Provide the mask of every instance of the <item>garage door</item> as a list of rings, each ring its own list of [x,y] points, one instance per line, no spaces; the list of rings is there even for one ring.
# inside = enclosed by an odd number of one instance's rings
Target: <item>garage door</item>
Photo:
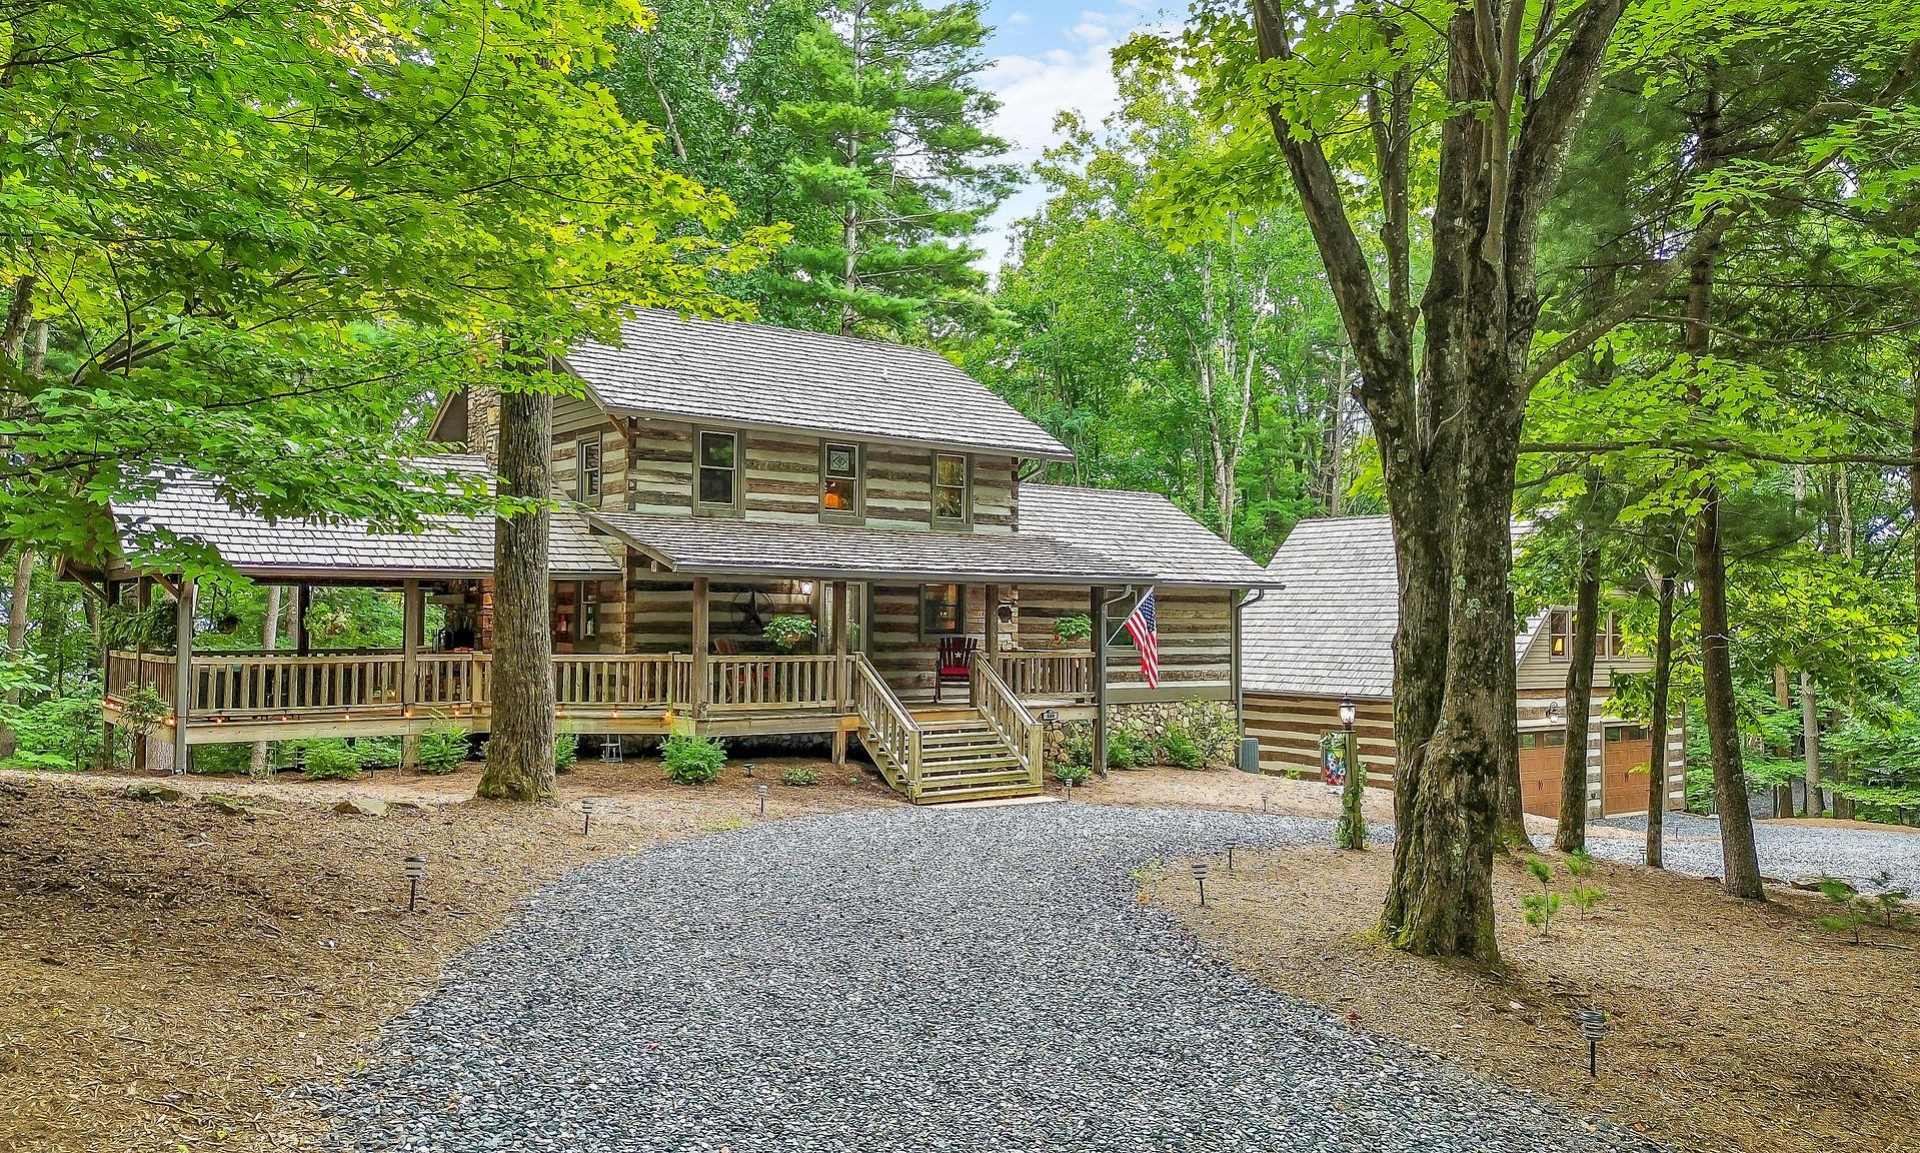
[[[1565,740],[1564,729],[1553,729],[1518,733],[1518,739],[1523,808],[1525,812],[1552,818],[1558,816]]]
[[[1612,815],[1645,811],[1647,806],[1648,774],[1651,761],[1651,743],[1648,730],[1644,726],[1618,725],[1606,727],[1604,738],[1604,785],[1603,802],[1605,814]]]

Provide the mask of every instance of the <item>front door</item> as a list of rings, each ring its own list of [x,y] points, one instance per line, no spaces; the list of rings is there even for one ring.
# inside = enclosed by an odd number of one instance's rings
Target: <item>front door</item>
[[[1640,725],[1613,725],[1606,728],[1604,736],[1604,784],[1603,803],[1604,811],[1608,816],[1626,813],[1645,812],[1648,799],[1648,777],[1651,760],[1651,743],[1648,730]]]
[[[869,632],[869,586],[864,582],[848,581],[847,585],[848,651],[852,653],[867,652]],[[821,615],[824,625],[821,635],[821,652],[832,652],[832,640],[840,623],[832,618],[833,599],[829,590],[823,596]]]

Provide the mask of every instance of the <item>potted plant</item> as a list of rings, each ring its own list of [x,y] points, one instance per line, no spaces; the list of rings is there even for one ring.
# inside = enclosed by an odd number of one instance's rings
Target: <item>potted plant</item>
[[[770,619],[763,630],[763,637],[781,654],[790,654],[810,645],[817,635],[817,629],[811,617],[797,614],[779,614]]]
[[[1078,644],[1082,645],[1090,639],[1092,634],[1092,622],[1087,614],[1075,614],[1059,618],[1054,622],[1053,634],[1056,641],[1063,647],[1074,647]]]

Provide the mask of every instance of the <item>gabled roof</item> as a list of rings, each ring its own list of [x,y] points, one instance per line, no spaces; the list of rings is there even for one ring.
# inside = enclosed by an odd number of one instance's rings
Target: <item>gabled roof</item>
[[[1389,700],[1393,690],[1393,638],[1398,625],[1397,566],[1388,516],[1304,520],[1295,525],[1265,570],[1267,578],[1282,585],[1243,610],[1242,686],[1247,691]]]
[[[1393,639],[1398,626],[1398,570],[1389,516],[1307,519],[1296,524],[1267,567],[1267,577],[1283,586],[1243,610],[1243,688],[1249,691],[1312,696],[1346,696],[1361,699],[1390,699],[1393,691]],[[1541,611],[1528,620],[1515,639],[1516,661],[1522,658],[1544,630],[1549,613]],[[1517,522],[1512,531],[1517,541],[1528,527]]]
[[[759,575],[821,578],[893,578],[909,582],[998,581],[1041,583],[1132,583],[1148,579],[1150,574],[1047,536],[1028,533],[959,533],[590,511],[588,520],[675,572],[693,574]]]
[[[1259,566],[1158,493],[1023,483],[1019,493],[1019,532],[1043,534],[1148,573],[1155,580],[1169,584],[1206,585],[1245,588],[1270,584],[1270,577]]]
[[[639,310],[623,323],[618,347],[585,340],[564,361],[587,384],[592,399],[607,411],[624,415],[801,431],[928,446],[995,452],[1030,458],[1067,459],[1071,454],[1061,443],[935,351],[750,323],[685,318],[664,310]]]
[[[158,493],[141,499],[109,502],[123,557],[134,551],[136,536],[160,530],[213,547],[238,573],[262,579],[303,577],[317,580],[444,579],[485,577],[493,571],[494,518],[490,516],[442,516],[421,532],[370,531],[365,521],[269,520],[260,514],[232,509],[210,477],[186,471],[168,479]],[[622,562],[589,528],[584,518],[571,510],[556,510],[551,517],[549,572],[560,579],[612,578],[623,574]],[[485,462],[478,457],[448,456],[432,458],[433,466],[469,472],[485,472]]]

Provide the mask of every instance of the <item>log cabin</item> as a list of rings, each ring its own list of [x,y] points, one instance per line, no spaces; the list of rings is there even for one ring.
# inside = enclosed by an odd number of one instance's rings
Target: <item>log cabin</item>
[[[1044,463],[1071,460],[1065,446],[935,351],[643,309],[624,322],[616,343],[583,342],[555,365],[571,392],[556,399],[552,450],[556,500],[550,561],[557,725],[587,736],[814,737],[839,761],[855,743],[891,785],[916,803],[1039,793],[1051,727],[1089,719],[1099,733],[1126,711],[1199,698],[1238,707],[1241,604],[1269,580],[1259,567],[1158,494],[1042,484],[1029,479]],[[330,736],[412,735],[450,722],[478,734],[489,728],[492,521],[447,519],[415,534],[381,533],[362,525],[274,522],[230,508],[209,480],[187,476],[151,498],[113,505],[129,557],[136,525],[206,542],[241,576],[304,590],[335,583],[396,590],[403,600],[404,642],[395,651],[327,653],[297,626],[293,653],[194,653],[193,585],[122,558],[91,574],[109,597],[175,595],[180,629],[173,653],[111,653],[105,694],[109,724],[137,684],[154,685],[173,706],[160,756],[183,764],[197,744]],[[473,386],[442,403],[430,437],[462,452],[463,466],[486,471],[499,438],[496,398]],[[1159,685],[1151,688],[1119,623],[1148,589],[1158,604]],[[768,625],[797,616],[812,625],[800,644],[775,648]],[[426,635],[430,605],[444,626]]]
[[[1258,739],[1262,771],[1295,775],[1320,775],[1322,738],[1343,729],[1338,713],[1343,699],[1354,703],[1357,759],[1374,787],[1393,788],[1397,760],[1393,716],[1393,639],[1398,626],[1397,564],[1387,516],[1313,519],[1297,523],[1266,569],[1279,590],[1246,609],[1243,671],[1244,721],[1247,735]],[[1572,611],[1555,606],[1522,622],[1515,639],[1517,699],[1516,718],[1523,806],[1528,813],[1557,818],[1566,745],[1565,696]],[[1617,615],[1612,613],[1598,635],[1590,722],[1584,735],[1590,817],[1647,811],[1652,743],[1647,728],[1608,710],[1617,675],[1648,670],[1650,660],[1623,647]],[[1684,719],[1677,716],[1668,736],[1667,808],[1684,807]]]

